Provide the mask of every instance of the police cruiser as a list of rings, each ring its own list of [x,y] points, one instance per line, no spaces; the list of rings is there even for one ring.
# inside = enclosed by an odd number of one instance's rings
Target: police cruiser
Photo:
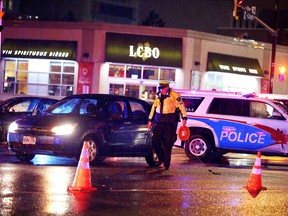
[[[222,155],[229,152],[236,152],[255,153],[259,151],[264,155],[276,155],[284,156],[288,154],[288,108],[278,101],[256,96],[254,94],[244,95],[238,93],[220,92],[203,92],[184,91],[178,90],[181,95],[186,108],[188,120],[186,125],[190,130],[190,136],[188,140],[182,141],[178,138],[174,145],[184,147],[186,155],[191,159],[197,158],[203,161]]]

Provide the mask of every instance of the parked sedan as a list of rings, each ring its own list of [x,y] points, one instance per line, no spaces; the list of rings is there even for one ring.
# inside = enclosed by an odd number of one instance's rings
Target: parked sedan
[[[7,149],[7,134],[8,126],[14,121],[19,118],[30,115],[37,115],[39,114],[50,106],[58,101],[58,100],[54,99],[41,97],[31,96],[23,96],[19,97],[14,97],[0,102],[0,139],[1,147],[6,147]]]
[[[32,116],[17,120],[10,125],[8,136],[8,145],[10,150],[16,153],[16,157],[20,160],[27,161],[32,160],[36,154],[53,155],[79,158],[83,145],[84,141],[88,141],[89,145],[89,159],[91,163],[95,163],[103,161],[107,157],[144,157],[149,165],[153,167],[161,164],[157,157],[151,145],[150,137],[150,133],[147,128],[148,117],[151,107],[147,102],[135,98],[115,95],[95,94],[84,94],[68,96],[46,110],[45,113],[39,116]]]

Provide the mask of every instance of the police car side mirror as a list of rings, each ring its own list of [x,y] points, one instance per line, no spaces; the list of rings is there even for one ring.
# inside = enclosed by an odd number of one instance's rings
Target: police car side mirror
[[[283,117],[279,112],[275,111],[272,113],[272,118],[275,119],[279,119],[279,120],[283,119]]]

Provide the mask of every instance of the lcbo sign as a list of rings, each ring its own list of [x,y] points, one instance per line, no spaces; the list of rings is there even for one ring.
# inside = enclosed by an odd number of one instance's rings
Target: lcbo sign
[[[108,62],[121,63],[153,65],[157,66],[174,67],[182,68],[182,38],[156,37],[152,36],[123,34],[111,33],[107,32],[106,35],[106,46],[105,61]]]
[[[136,57],[142,58],[143,62],[144,61],[149,58],[154,57],[152,58],[156,59],[160,57],[160,51],[158,47],[151,48],[149,43],[145,43],[144,45],[140,44],[139,44],[137,48],[136,48],[132,45],[129,46],[129,57],[133,57],[138,58]]]

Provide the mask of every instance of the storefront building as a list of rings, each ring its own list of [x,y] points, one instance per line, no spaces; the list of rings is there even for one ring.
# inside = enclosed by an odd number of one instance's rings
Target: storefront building
[[[256,47],[247,46],[247,43],[235,42],[234,38],[187,30],[138,26],[95,23],[81,23],[21,22],[4,22],[5,27],[1,35],[1,63],[2,75],[0,80],[2,84],[0,100],[20,94],[37,95],[61,98],[71,94],[84,93],[103,93],[127,95],[148,100],[154,100],[159,80],[170,80],[172,88],[183,89],[193,89],[246,92],[267,93],[267,82],[269,85],[269,77],[271,49],[271,44],[262,44]],[[286,66],[288,49],[282,46],[277,53],[276,57],[282,65]],[[277,79],[277,70],[274,75]],[[284,78],[281,83],[286,83]],[[275,84],[279,81],[275,79]]]
[[[105,93],[126,95],[139,98],[146,100],[151,100],[155,99],[157,83],[161,80],[166,80],[170,81],[172,86],[176,86],[176,77],[181,76],[182,62],[182,38],[174,38],[138,35],[113,33],[106,32],[105,65],[101,71],[101,75],[100,80],[104,80],[108,77],[106,85],[101,85],[101,88]]]
[[[2,47],[2,64],[4,73],[3,76],[3,93],[19,94],[53,96],[57,96],[59,97],[73,94],[74,90],[74,85],[76,78],[77,66],[76,62],[77,44],[75,41],[64,41],[42,40],[16,39],[4,39]]]
[[[257,59],[237,56],[228,55],[217,53],[208,52],[207,69],[205,80],[205,90],[216,90],[232,92],[242,92],[246,93],[250,92],[257,92],[257,91],[261,85],[261,80],[264,74],[259,63]]]

